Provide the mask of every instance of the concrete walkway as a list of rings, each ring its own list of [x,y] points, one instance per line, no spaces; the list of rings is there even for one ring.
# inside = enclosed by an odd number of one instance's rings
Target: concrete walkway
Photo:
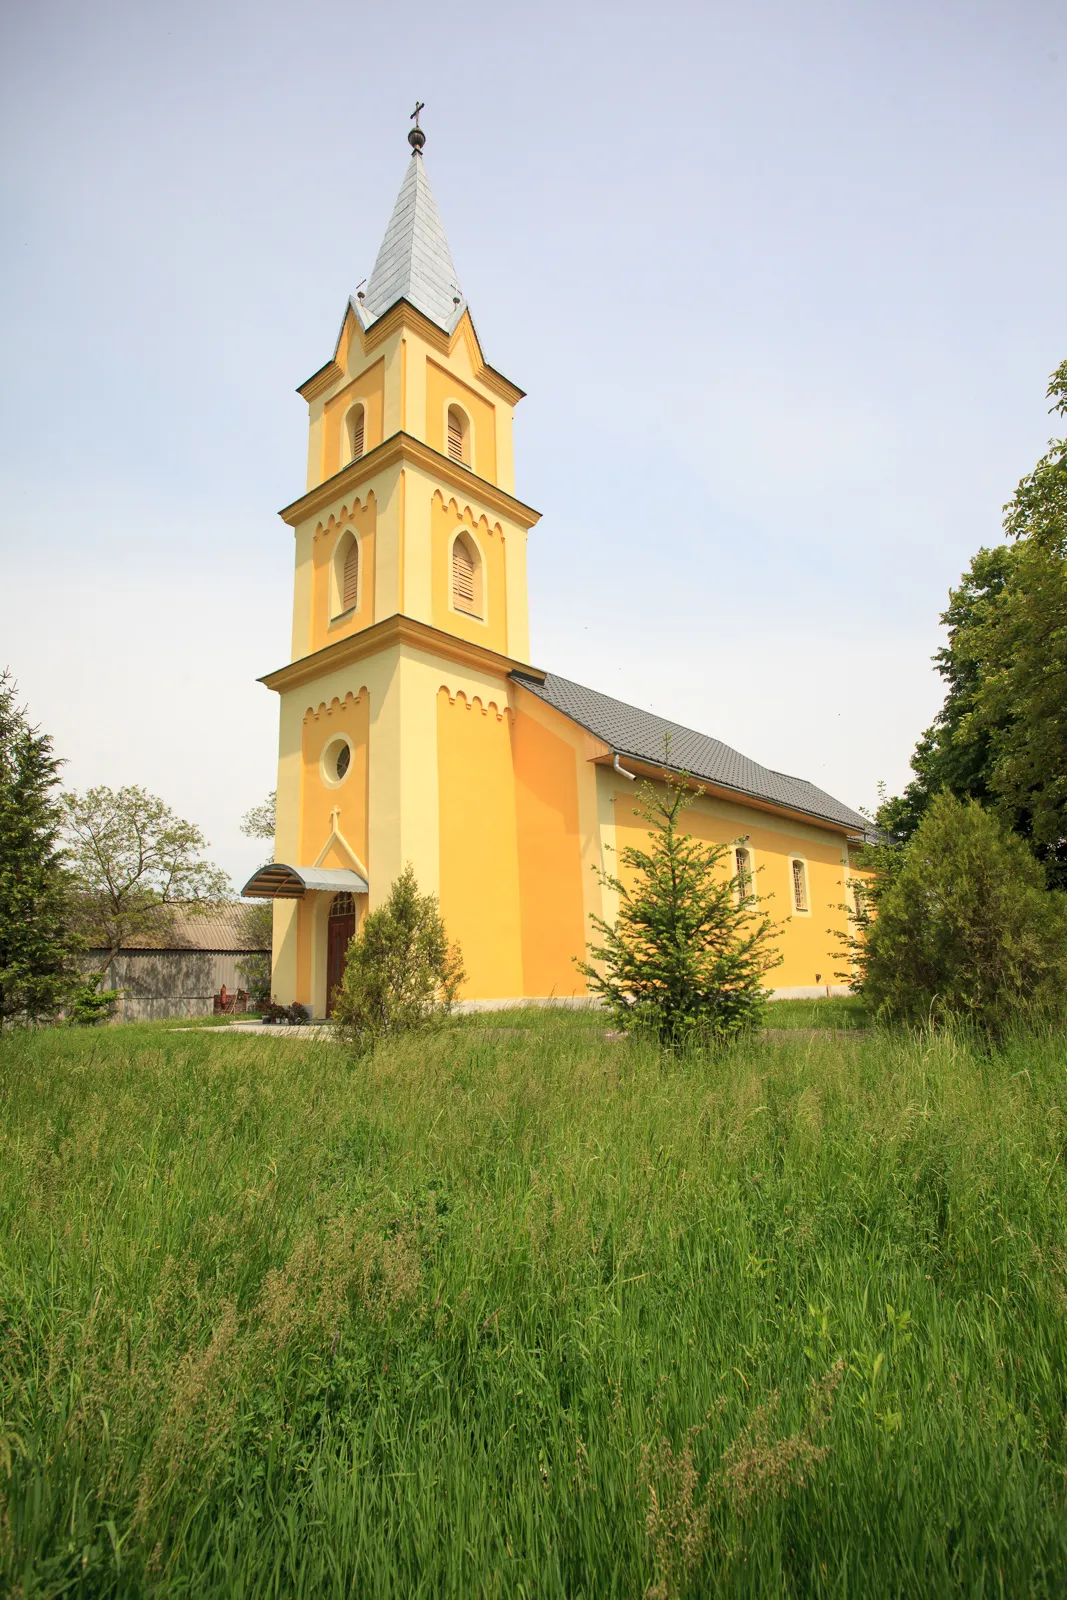
[[[245,1035],[249,1034],[297,1038],[308,1040],[335,1039],[337,1035],[332,1025],[321,1023],[298,1025],[283,1024],[278,1025],[253,1022],[216,1025],[205,1027],[180,1027],[168,1031],[184,1031],[200,1033],[224,1033],[230,1035]]]

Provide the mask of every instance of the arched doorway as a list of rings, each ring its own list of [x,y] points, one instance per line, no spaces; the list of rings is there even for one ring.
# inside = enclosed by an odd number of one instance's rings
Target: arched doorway
[[[331,904],[328,921],[327,946],[326,1016],[332,1015],[334,995],[343,978],[346,955],[349,943],[355,934],[356,922],[354,896],[348,892],[335,895]]]

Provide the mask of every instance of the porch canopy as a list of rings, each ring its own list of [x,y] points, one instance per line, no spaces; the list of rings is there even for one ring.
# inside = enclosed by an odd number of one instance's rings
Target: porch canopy
[[[290,865],[273,861],[261,867],[250,879],[241,892],[244,898],[302,898],[308,892],[320,891],[334,893],[368,894],[369,890],[368,882],[354,870]]]

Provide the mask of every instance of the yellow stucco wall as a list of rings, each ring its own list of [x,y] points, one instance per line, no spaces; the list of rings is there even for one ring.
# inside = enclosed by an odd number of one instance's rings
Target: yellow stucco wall
[[[841,836],[804,824],[790,824],[758,809],[701,797],[685,812],[683,827],[695,837],[710,843],[730,845],[743,838],[754,859],[757,893],[766,900],[762,909],[779,928],[776,943],[783,956],[782,964],[768,973],[767,984],[776,989],[842,983],[838,973],[846,961],[830,930],[846,931],[845,894],[846,869]],[[636,814],[633,797],[615,789],[615,842],[619,857],[626,846],[646,847],[648,827]],[[795,855],[806,863],[810,912],[800,914],[793,909],[791,861]],[[632,880],[632,872],[620,864],[619,875],[624,883]],[[723,875],[733,875],[729,858],[722,863]]]
[[[511,713],[506,704],[469,699],[460,691],[453,700],[443,687],[437,696],[437,757],[440,830],[440,904],[449,935],[460,943],[467,975],[464,997],[508,998],[524,994],[514,774],[511,740]]]
[[[298,865],[351,868],[356,864],[336,841],[322,854],[335,831],[339,832],[363,864],[367,858],[370,696],[365,688],[306,708],[301,730],[300,807]],[[297,903],[295,974],[292,978],[294,997],[320,1014],[324,997],[324,972],[319,971],[324,959],[324,919],[329,910],[322,896],[309,896]],[[345,735],[351,746],[350,764],[343,780],[331,784],[323,776],[322,755],[338,735]],[[277,992],[281,975],[276,973],[275,986]],[[294,930],[286,928],[291,939]]]
[[[308,708],[302,725],[302,799],[299,855],[302,865],[315,863],[331,835],[333,812],[339,812],[338,828],[363,863],[367,856],[370,696],[365,686],[357,694],[349,693]],[[351,747],[350,765],[343,779],[331,783],[322,775],[322,753],[340,734],[346,737]],[[351,867],[351,860],[336,850],[319,864],[326,866]]]
[[[492,483],[497,483],[497,462],[495,406],[459,377],[455,372],[428,358],[426,364],[426,406],[425,441],[441,454],[447,454],[446,421],[448,404],[455,402],[467,412],[472,427],[471,458],[468,464],[476,475]]]
[[[382,442],[385,389],[385,360],[381,356],[361,373],[330,396],[323,408],[321,438],[323,479],[337,472],[347,463],[342,454],[342,423],[351,406],[358,401],[363,403],[365,409],[364,454],[368,453]]]
[[[432,626],[503,654],[508,655],[506,554],[503,530],[498,522],[490,522],[486,516],[476,517],[470,505],[460,506],[454,497],[445,498],[439,489],[433,493],[431,507]],[[453,538],[460,528],[472,534],[483,564],[482,583],[482,616],[480,620],[451,606],[451,558]]]
[[[312,537],[311,622],[309,653],[371,625],[375,619],[375,598],[377,519],[377,498],[371,489],[363,501],[355,500],[351,506],[344,506],[337,517],[331,514],[324,524],[319,522]],[[333,617],[331,566],[338,544],[350,530],[358,537],[360,549],[359,609]]]
[[[574,743],[557,734],[520,708],[511,720],[521,919],[524,995],[541,997],[586,994],[586,982],[574,965],[573,957],[583,951],[585,942],[585,917],[579,813],[578,760]]]

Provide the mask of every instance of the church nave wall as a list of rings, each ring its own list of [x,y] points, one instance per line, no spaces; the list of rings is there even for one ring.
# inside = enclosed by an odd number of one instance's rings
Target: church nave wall
[[[830,930],[847,931],[847,915],[844,910],[848,872],[841,835],[802,822],[794,823],[755,808],[706,796],[696,799],[682,820],[684,829],[707,843],[732,845],[743,840],[752,854],[756,892],[766,902],[760,909],[780,928],[775,941],[784,961],[768,974],[768,986],[774,989],[840,985],[843,980],[835,974],[845,966],[843,950]],[[648,826],[636,814],[633,796],[615,789],[615,843],[620,856],[626,846],[646,847]],[[797,911],[793,905],[793,859],[802,861],[809,910]],[[625,883],[633,874],[620,865],[619,875]],[[733,875],[732,862],[723,861],[723,875]]]
[[[507,704],[507,685],[502,683],[501,703],[457,693],[453,699],[445,686],[437,695],[437,753],[440,847],[440,904],[449,936],[460,943],[468,980],[465,991],[481,999],[518,997],[524,993],[514,771],[511,743],[511,711]]]

